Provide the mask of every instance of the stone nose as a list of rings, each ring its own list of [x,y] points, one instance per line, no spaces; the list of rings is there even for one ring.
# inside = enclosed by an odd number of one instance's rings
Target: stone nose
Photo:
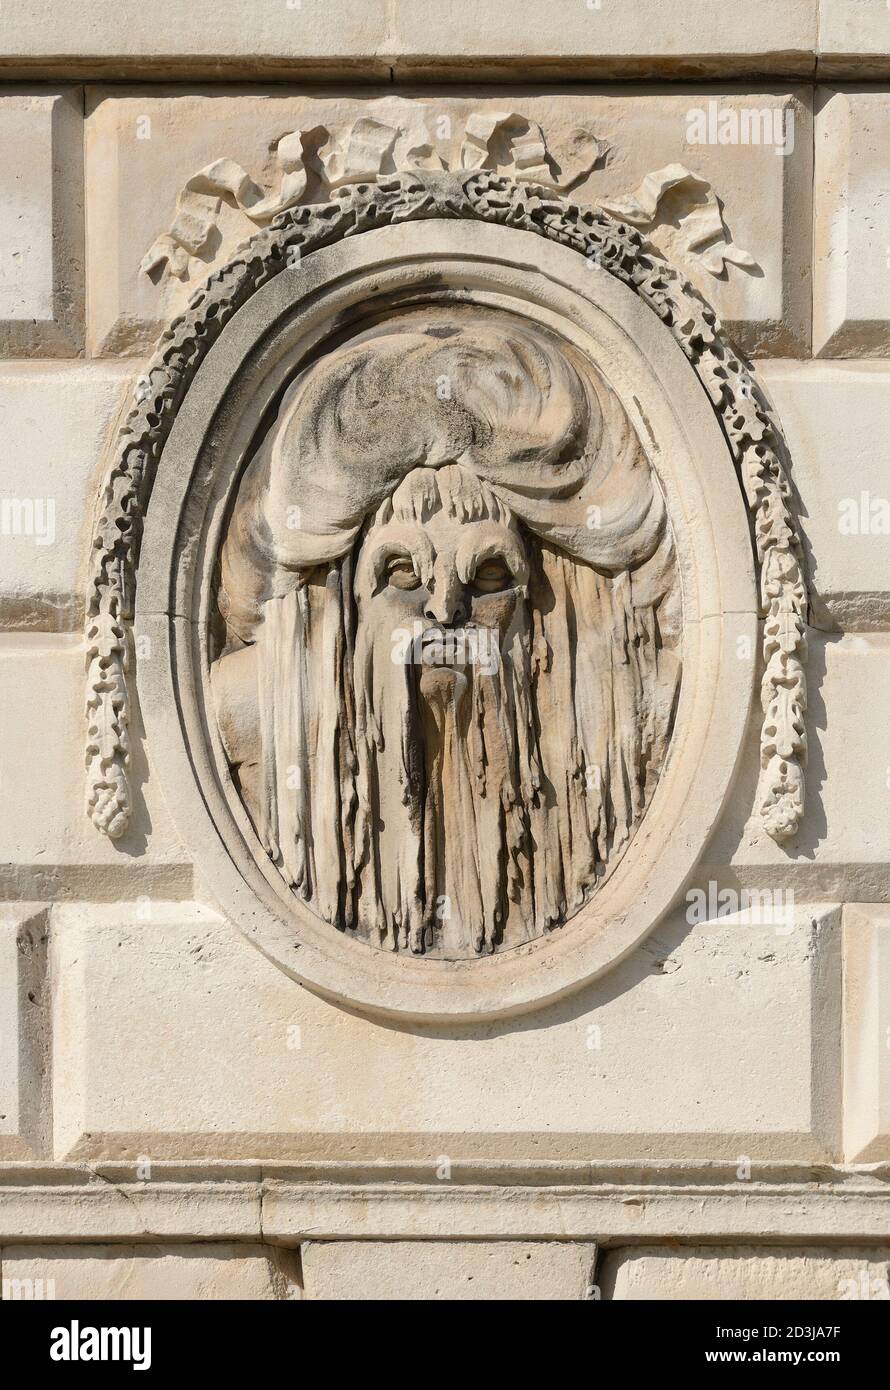
[[[434,577],[432,590],[424,609],[425,616],[444,626],[456,626],[466,619],[466,610],[463,585],[453,571],[447,574],[439,573]]]

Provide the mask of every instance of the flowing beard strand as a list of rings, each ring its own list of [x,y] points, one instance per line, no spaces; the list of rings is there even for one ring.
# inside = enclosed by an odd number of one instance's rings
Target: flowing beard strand
[[[356,916],[362,934],[386,948],[470,956],[496,949],[509,923],[512,945],[534,936],[531,861],[522,769],[529,767],[527,741],[519,736],[523,723],[516,685],[527,684],[528,638],[517,639],[510,654],[499,660],[492,673],[473,667],[465,685],[456,676],[441,698],[423,696],[418,664],[393,664],[385,647],[366,632],[359,634],[355,658],[357,809],[355,824]],[[516,659],[524,673],[516,683]]]

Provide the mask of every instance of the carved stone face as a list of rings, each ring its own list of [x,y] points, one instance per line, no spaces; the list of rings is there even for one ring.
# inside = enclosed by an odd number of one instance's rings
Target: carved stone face
[[[425,696],[441,691],[448,677],[467,676],[475,665],[491,675],[499,662],[502,646],[516,623],[518,607],[524,603],[528,569],[525,545],[515,524],[492,518],[471,520],[451,515],[442,508],[424,522],[396,516],[369,531],[360,550],[355,581],[359,623],[367,625],[394,661],[413,661],[420,666],[420,689]]]

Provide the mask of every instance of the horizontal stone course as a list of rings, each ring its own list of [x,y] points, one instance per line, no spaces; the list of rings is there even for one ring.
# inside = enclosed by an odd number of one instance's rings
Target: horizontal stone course
[[[819,0],[817,73],[823,78],[850,77],[860,79],[887,76],[890,71],[890,12],[880,0],[876,3],[866,0]]]
[[[779,8],[770,0],[752,0],[744,9],[711,5],[692,7],[662,0],[639,0],[632,5],[603,0],[557,0],[545,9],[526,0],[511,7],[440,7],[425,0],[373,0],[359,8],[345,0],[320,5],[314,0],[283,0],[258,8],[248,0],[193,0],[186,12],[173,0],[160,0],[149,11],[134,1],[95,0],[87,10],[72,0],[36,0],[22,13],[0,25],[0,64],[11,71],[108,69],[110,76],[127,77],[146,72],[244,75],[306,70],[334,75],[352,72],[403,75],[425,68],[470,76],[566,66],[584,71],[694,76],[730,68],[735,72],[813,72],[816,60],[818,0],[786,0]]]
[[[162,1162],[142,1156],[138,1163],[0,1163],[0,1245],[132,1242],[265,1241],[289,1249],[311,1240],[514,1240],[603,1241],[615,1249],[631,1243],[719,1241],[729,1245],[781,1242],[890,1245],[890,1200],[887,1195],[888,1165],[848,1168],[808,1163],[685,1163],[661,1160],[638,1164],[570,1161],[455,1163],[449,1175],[426,1162],[332,1160],[316,1164],[244,1161]]]
[[[172,0],[162,0],[148,11],[133,0],[95,0],[87,9],[73,0],[36,0],[0,24],[0,70],[15,76],[104,73],[119,78],[160,75],[251,77],[304,72],[333,77],[351,75],[402,76],[433,71],[492,77],[515,71],[677,76],[779,72],[808,76],[869,78],[890,73],[890,30],[881,0],[760,0],[742,7],[688,6],[656,0],[619,5],[607,0],[559,0],[543,10],[527,0],[510,8],[439,7],[414,0],[372,0],[358,9],[344,0],[320,7],[312,0],[283,0],[258,10],[246,0],[194,0],[186,12]]]

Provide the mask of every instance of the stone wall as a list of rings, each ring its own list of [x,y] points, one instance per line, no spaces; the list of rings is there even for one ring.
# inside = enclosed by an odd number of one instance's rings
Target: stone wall
[[[890,10],[876,0],[751,0],[743,6],[577,0],[479,7],[310,0],[138,5],[127,0],[40,0],[0,13],[0,678],[0,1273],[5,1297],[332,1299],[888,1298],[890,1258],[890,557]],[[306,988],[243,938],[199,859],[137,702],[130,727],[131,823],[116,840],[98,832],[84,806],[85,603],[103,478],[159,333],[264,220],[255,210],[307,173],[306,205],[404,169],[468,168],[468,144],[495,170],[521,171],[515,131],[542,135],[556,196],[631,222],[715,309],[778,418],[809,583],[806,807],[794,835],[779,842],[765,834],[758,806],[762,712],[753,699],[732,785],[683,890],[634,949],[582,987],[516,1016],[452,1019],[385,1017]],[[294,132],[307,132],[305,169],[281,145]]]

